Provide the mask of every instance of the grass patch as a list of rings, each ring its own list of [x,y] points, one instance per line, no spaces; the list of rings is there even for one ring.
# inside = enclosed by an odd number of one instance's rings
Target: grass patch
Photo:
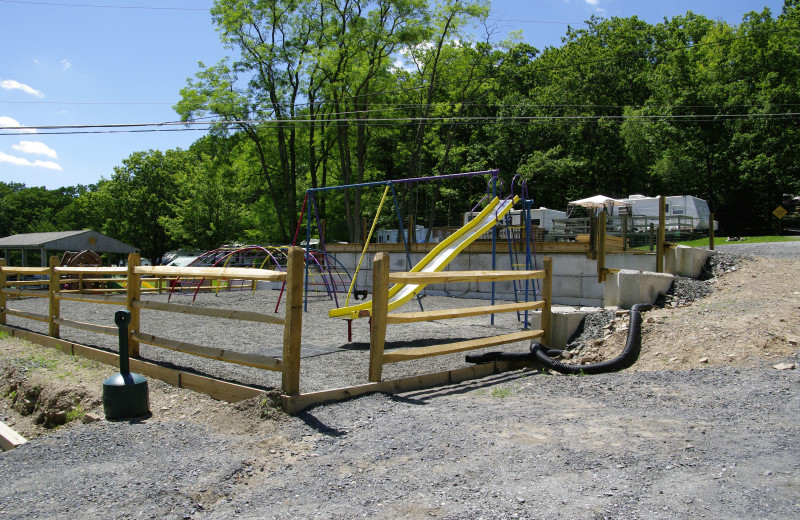
[[[46,369],[53,369],[58,366],[58,359],[48,353],[39,353],[37,354],[33,354],[22,360],[22,366],[31,369],[41,368]]]
[[[728,245],[760,243],[777,242],[788,242],[800,240],[800,237],[788,236],[755,236],[751,237],[739,237],[742,239],[740,240],[728,242],[726,237],[715,237],[715,245]],[[684,245],[694,247],[706,247],[709,245],[709,241],[708,237],[688,241],[672,242],[678,245]]]
[[[491,393],[492,397],[499,398],[503,398],[511,396],[513,392],[512,388],[504,387],[498,387],[492,389]]]
[[[81,419],[85,416],[87,412],[79,404],[66,413],[66,423],[68,423]]]

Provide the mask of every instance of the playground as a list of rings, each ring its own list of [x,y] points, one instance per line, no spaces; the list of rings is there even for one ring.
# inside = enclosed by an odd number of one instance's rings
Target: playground
[[[125,267],[102,267],[87,251],[51,259],[49,268],[3,267],[0,273],[0,315],[4,324],[50,337],[58,348],[115,362],[113,357],[83,347],[87,345],[114,352],[116,331],[106,304],[126,307],[131,314],[130,324],[124,332],[129,355],[158,377],[174,378],[179,385],[195,376],[206,378],[194,387],[233,402],[264,390],[281,389],[284,409],[295,411],[325,400],[346,398],[360,393],[427,386],[480,377],[516,365],[496,362],[464,368],[463,352],[514,344],[523,349],[534,339],[549,344],[552,285],[552,261],[544,259],[539,270],[533,269],[530,219],[525,218],[525,263],[508,271],[496,270],[495,256],[496,228],[520,200],[513,190],[502,198],[496,170],[408,180],[415,182],[488,176],[486,193],[471,209],[464,225],[439,241],[411,268],[411,231],[404,242],[406,270],[390,273],[391,255],[380,252],[370,259],[371,281],[359,283],[359,273],[390,191],[393,196],[400,236],[405,236],[394,181],[373,184],[385,187],[353,274],[325,250],[325,225],[320,221],[316,194],[311,189],[305,199],[294,240],[296,245],[304,212],[307,216],[305,249],[294,247],[251,246],[222,248],[203,254],[186,267],[144,266],[137,254],[130,255]],[[492,235],[492,270],[443,271],[466,248],[486,234]],[[426,286],[451,283],[490,284],[491,304],[455,298],[424,298]],[[514,303],[495,304],[495,283],[514,282]],[[315,215],[319,249],[311,249],[311,206]],[[415,298],[418,312],[393,312]],[[218,379],[233,393],[213,391]],[[366,185],[330,188],[323,191],[371,188]],[[283,325],[282,335],[265,331],[265,327]],[[372,299],[357,304],[350,301],[363,297],[372,292]],[[534,310],[540,315],[535,327],[531,316]],[[461,321],[456,327],[448,326],[451,318]],[[279,379],[265,375],[270,371],[280,373]]]
[[[274,389],[281,391],[284,410],[296,412],[314,404],[374,392],[408,390],[473,379],[532,364],[532,357],[560,371],[554,359],[561,349],[580,314],[553,323],[554,265],[551,256],[536,256],[535,230],[527,184],[514,176],[505,192],[497,170],[308,190],[291,246],[232,246],[208,251],[186,266],[145,266],[137,254],[130,255],[125,267],[103,267],[86,252],[50,258],[50,267],[1,267],[0,281],[0,319],[16,335],[40,334],[29,338],[115,365],[118,332],[127,338],[128,354],[149,375],[235,402]],[[576,279],[578,291],[608,296],[607,276],[621,272],[605,260],[617,241],[607,236],[606,213],[592,208],[592,234],[586,242],[567,246],[568,253],[587,256],[578,274],[561,271],[561,293]],[[660,274],[671,257],[673,272],[701,267],[707,256],[681,250],[667,256],[661,224],[655,254],[657,276],[628,273],[625,287],[614,277],[612,305],[650,304],[658,291],[667,290],[673,276]],[[406,234],[401,199],[428,193],[418,204],[435,209],[445,190],[430,188],[444,181],[484,184],[483,193],[452,211],[452,200],[446,204],[445,216],[457,215],[461,226],[430,227],[421,236],[411,214]],[[326,244],[327,224],[320,217],[321,197],[333,205],[337,192],[361,202],[368,190],[381,193],[369,225],[348,219],[349,233],[362,236],[361,244]],[[637,307],[631,308],[631,336],[620,358],[635,359],[641,316]],[[108,304],[126,308],[132,315],[127,331],[117,331]],[[397,227],[398,243],[371,243],[380,223]],[[479,356],[488,349],[501,349],[511,355],[491,358]],[[616,371],[630,363],[614,359],[607,368]],[[621,261],[627,266],[641,252],[631,251]],[[399,199],[396,184],[409,187]],[[305,242],[298,243],[305,222]],[[504,290],[504,301],[497,297],[497,288]],[[394,206],[388,218],[381,209]],[[474,255],[482,249],[485,259]],[[587,371],[606,369],[586,366]]]

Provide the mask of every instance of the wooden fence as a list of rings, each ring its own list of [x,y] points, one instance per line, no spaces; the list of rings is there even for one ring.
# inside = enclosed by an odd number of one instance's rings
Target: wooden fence
[[[300,346],[302,327],[303,249],[290,248],[286,272],[248,268],[143,266],[137,253],[129,256],[127,267],[61,267],[57,257],[50,257],[50,268],[9,267],[0,259],[0,325],[6,325],[6,316],[10,315],[48,323],[48,336],[59,338],[61,326],[117,336],[119,328],[64,319],[60,315],[61,302],[68,301],[123,306],[132,313],[128,333],[129,354],[134,358],[139,358],[139,345],[143,343],[184,353],[269,370],[282,372],[282,390],[285,395],[299,394]],[[206,317],[240,320],[283,326],[283,357],[279,358],[238,352],[168,339],[140,331],[141,311],[147,309]],[[194,277],[212,280],[242,280],[251,282],[268,281],[287,282],[286,314],[282,317],[256,312],[182,305],[141,299],[143,280],[162,280],[177,277]],[[48,299],[48,314],[40,314],[13,309],[8,306],[9,296],[43,297]],[[100,294],[84,294],[83,287],[72,289],[64,288],[77,280],[86,283],[106,284],[109,280],[118,281],[122,288],[94,290],[89,292]],[[40,276],[39,280],[9,280],[9,276]],[[47,286],[47,291],[24,288],[31,285]],[[107,292],[123,294],[103,294]]]
[[[190,382],[192,390],[204,391],[215,385],[218,398],[233,400],[250,397],[254,388],[218,389],[223,382],[181,373],[177,377],[166,369],[137,360],[141,343],[208,358],[282,372],[282,405],[286,411],[292,413],[324,401],[338,400],[377,391],[401,391],[457,382],[517,367],[518,363],[504,362],[472,366],[442,372],[381,382],[382,369],[385,364],[540,338],[543,343],[549,343],[552,289],[552,260],[545,257],[542,271],[397,272],[389,274],[389,253],[377,253],[374,262],[372,325],[370,334],[369,383],[351,387],[301,394],[299,385],[302,324],[304,254],[301,248],[290,248],[286,272],[248,268],[141,266],[138,254],[130,255],[127,267],[61,267],[57,258],[50,258],[50,268],[7,267],[0,259],[0,325],[5,325],[8,315],[47,322],[49,338],[40,336],[52,343],[68,343],[58,339],[61,327],[69,327],[103,334],[118,335],[118,328],[60,318],[61,303],[71,301],[122,306],[131,312],[128,341],[132,367],[146,368],[155,376],[183,387],[181,375]],[[283,326],[283,356],[279,358],[236,352],[164,338],[140,331],[140,317],[143,309],[208,317],[241,320]],[[287,300],[284,318],[251,311],[200,307],[141,299],[142,279],[192,277],[214,280],[287,281]],[[523,279],[543,279],[542,300],[538,301],[409,313],[388,313],[388,289],[390,282],[431,284],[460,281],[496,282]],[[542,310],[541,328],[439,345],[384,352],[387,325],[533,310]],[[65,289],[66,285],[81,277],[88,283],[101,283],[110,278],[124,286],[124,294],[111,294],[99,291],[95,294],[80,293],[80,289]],[[8,306],[8,298],[15,295],[48,298],[48,313],[40,314],[16,310]],[[115,362],[116,356],[103,350],[92,355],[103,362]],[[74,344],[60,346],[74,353],[79,351],[86,355],[87,348]],[[8,278],[14,276],[40,276],[38,280],[16,281]],[[28,288],[35,285],[47,286],[46,290]]]
[[[403,272],[389,273],[389,253],[378,253],[373,260],[373,288],[372,323],[370,335],[369,381],[381,382],[383,364],[466,351],[539,338],[544,344],[548,344],[551,318],[552,281],[552,260],[547,256],[543,262],[544,270],[526,271],[459,271],[437,272]],[[543,279],[542,300],[536,301],[430,311],[388,314],[388,291],[391,283],[426,284],[453,282],[494,282],[525,279]],[[507,312],[518,312],[537,309],[542,310],[541,329],[529,330],[489,337],[432,346],[411,348],[384,353],[384,349],[387,325],[458,318]]]

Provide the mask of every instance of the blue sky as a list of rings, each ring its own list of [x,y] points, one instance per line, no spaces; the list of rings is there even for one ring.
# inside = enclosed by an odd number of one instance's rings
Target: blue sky
[[[24,133],[2,129],[13,126],[100,125],[173,122],[179,119],[172,109],[186,80],[198,70],[197,63],[214,64],[225,55],[208,13],[212,0],[0,0],[0,32],[4,46],[0,54],[0,135],[0,148],[0,181],[51,188],[94,183],[113,174],[113,169],[133,152],[152,149],[186,148],[203,133],[194,131],[130,133],[132,132],[48,135],[46,130]],[[491,19],[499,28],[498,38],[521,29],[524,40],[539,48],[558,46],[568,23],[578,26],[593,14],[606,17],[635,15],[651,24],[690,11],[738,25],[744,13],[769,7],[777,17],[784,0],[528,0],[493,0]]]

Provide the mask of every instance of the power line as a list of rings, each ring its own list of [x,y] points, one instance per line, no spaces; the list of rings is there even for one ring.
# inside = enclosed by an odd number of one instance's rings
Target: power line
[[[513,19],[501,18],[496,20],[499,22],[528,23],[537,24],[542,24],[565,25],[586,25],[589,23],[585,21],[581,22],[566,22],[556,21],[534,20],[527,20]]]
[[[91,4],[62,3],[54,2],[22,1],[24,0],[0,0],[0,2],[39,6],[75,7],[84,8],[122,9],[133,10],[171,11],[200,11],[209,12],[209,8],[193,8],[171,7],[132,6],[109,5]]]
[[[517,103],[513,104],[485,103],[467,101],[459,104],[475,108],[492,108],[497,109],[520,108],[536,109],[545,108],[563,108],[616,109],[630,108],[635,109],[645,109],[710,108],[719,109],[720,105],[685,105],[667,104],[655,105],[651,104],[643,105],[625,105],[580,103],[560,104],[556,103],[534,104]],[[131,105],[135,106],[142,105],[175,105],[175,102],[79,102],[57,101],[10,101],[0,100],[0,104],[35,104],[70,105],[121,105],[126,106]],[[373,103],[371,110],[357,111],[348,111],[329,113],[323,113],[324,116],[333,115],[358,114],[379,112],[385,110],[415,109],[430,106],[425,103]],[[725,107],[730,108],[750,108],[763,106],[763,104],[732,104]],[[768,103],[773,107],[791,107],[800,106],[800,103]],[[429,105],[434,108],[442,108],[451,106],[451,102],[437,102]],[[308,106],[308,103],[297,103],[295,107],[301,107]],[[288,109],[291,105],[281,105],[282,108]]]
[[[561,116],[492,116],[377,118],[359,121],[370,126],[399,126],[442,123],[451,124],[528,123],[565,122],[597,122],[603,120],[632,121],[650,122],[657,121],[680,122],[719,122],[729,120],[800,120],[800,112],[784,112],[786,113],[696,114],[678,115],[674,114],[622,116],[610,115],[603,116],[589,115]],[[89,125],[55,125],[20,127],[4,127],[5,132],[0,132],[0,135],[66,135],[90,133],[125,133],[167,131],[188,131],[207,130],[218,125],[234,126],[239,125],[265,125],[301,128],[310,124],[319,124],[320,120],[302,119],[288,119],[286,120],[241,120],[201,122],[177,122]],[[354,119],[339,119],[327,120],[325,124],[354,124]],[[189,128],[164,128],[164,127],[185,126]],[[41,130],[50,130],[50,132],[38,132]]]
[[[50,105],[173,105],[176,103],[162,102],[80,102],[58,101],[10,101],[0,100],[0,103],[5,104],[20,104],[37,105],[35,104]],[[0,0],[1,2],[5,0]]]

